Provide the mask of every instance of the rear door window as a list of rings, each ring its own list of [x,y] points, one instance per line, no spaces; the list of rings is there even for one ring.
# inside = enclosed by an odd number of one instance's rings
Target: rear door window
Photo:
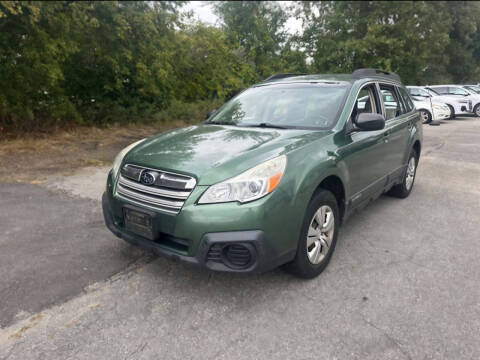
[[[396,117],[400,115],[405,112],[402,105],[401,101],[396,91],[395,90],[395,86],[391,85],[384,84],[380,84],[380,89],[382,94],[385,111],[385,118],[387,121]]]

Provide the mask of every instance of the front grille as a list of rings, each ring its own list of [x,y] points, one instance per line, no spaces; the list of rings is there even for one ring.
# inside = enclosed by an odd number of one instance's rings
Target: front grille
[[[126,164],[121,171],[118,180],[115,193],[117,197],[147,208],[173,214],[178,214],[186,200],[196,185],[195,179],[191,177],[159,170],[141,167],[136,165]],[[153,183],[150,185],[143,185],[140,178],[145,171],[153,175]]]

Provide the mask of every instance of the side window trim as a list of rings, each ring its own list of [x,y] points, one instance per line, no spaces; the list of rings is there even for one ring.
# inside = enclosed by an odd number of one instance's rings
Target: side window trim
[[[381,91],[379,82],[375,82],[375,87],[378,99],[379,99],[379,103],[381,107],[381,113],[384,117],[386,121],[386,111],[383,97]]]
[[[408,114],[414,110],[414,108],[413,106],[412,109],[408,103],[408,99],[405,97],[407,96],[408,97],[409,95],[405,88],[403,88],[404,90],[404,94],[401,90],[400,92],[401,86],[395,86],[397,92],[400,100],[403,105],[404,111],[400,116]]]
[[[400,106],[401,115],[400,113],[399,116],[395,116],[395,118],[399,117],[407,113],[407,107],[404,101],[403,97],[400,92],[398,86],[396,86],[395,85],[394,90],[397,96]]]
[[[381,94],[381,90],[380,86],[384,86],[393,88],[394,93],[397,97],[397,101],[399,105],[401,110],[402,110],[403,106],[403,104],[397,88],[397,84],[385,83],[381,82],[383,83],[377,83],[379,94]],[[385,120],[386,123],[396,119],[403,114],[398,115],[400,116],[395,116],[389,119],[387,119],[387,117],[386,108],[383,100],[383,95],[381,96],[383,108],[383,113]]]

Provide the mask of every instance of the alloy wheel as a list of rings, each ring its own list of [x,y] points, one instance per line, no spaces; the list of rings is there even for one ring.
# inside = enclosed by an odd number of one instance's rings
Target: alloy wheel
[[[424,123],[428,123],[430,121],[430,117],[428,113],[425,111],[421,111],[421,116],[423,124]]]
[[[307,236],[307,245],[306,250],[309,261],[313,264],[318,264],[325,258],[329,251],[332,243],[334,232],[335,223],[333,210],[327,205],[323,205],[315,213],[310,223]]]
[[[408,164],[406,176],[405,183],[407,190],[410,190],[413,184],[415,175],[416,165],[416,161],[415,157],[412,156],[409,161]]]

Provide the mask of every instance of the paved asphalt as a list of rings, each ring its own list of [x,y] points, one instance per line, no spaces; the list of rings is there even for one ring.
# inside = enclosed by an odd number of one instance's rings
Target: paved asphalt
[[[45,185],[0,184],[0,359],[280,359],[480,359],[480,118],[459,118],[436,127],[425,126],[425,140],[414,190],[409,198],[400,200],[384,196],[348,220],[341,230],[336,251],[328,268],[319,278],[309,281],[299,280],[280,270],[257,276],[241,276],[197,271],[162,258],[155,258],[119,241],[103,227],[98,195],[103,187],[103,170],[82,170],[76,175],[50,181]]]

